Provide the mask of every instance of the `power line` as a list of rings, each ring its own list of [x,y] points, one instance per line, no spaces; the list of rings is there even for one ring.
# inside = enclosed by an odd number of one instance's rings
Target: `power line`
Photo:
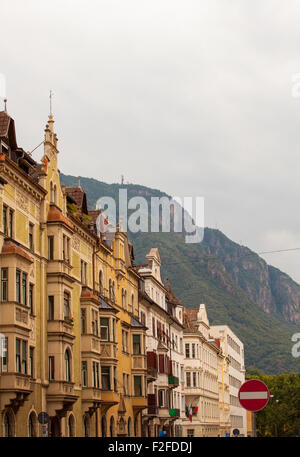
[[[277,253],[293,251],[300,250],[299,246],[298,248],[293,248],[277,250],[269,251],[254,252],[235,257],[236,259],[236,257],[240,259],[245,257],[254,256],[254,255],[258,256],[266,254]],[[174,265],[186,263],[194,263],[199,262],[199,259],[190,259],[190,260],[175,262],[163,262],[163,266],[168,265]],[[220,260],[217,256],[212,255],[204,253],[207,256],[213,258],[217,258]]]

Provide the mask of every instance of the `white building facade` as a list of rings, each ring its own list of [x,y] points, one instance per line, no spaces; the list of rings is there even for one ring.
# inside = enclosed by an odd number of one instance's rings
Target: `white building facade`
[[[148,386],[148,409],[143,411],[143,436],[159,436],[161,432],[165,432],[168,436],[182,436],[182,418],[184,414],[184,389],[183,380],[184,376],[183,349],[183,306],[176,298],[172,292],[170,286],[164,286],[160,273],[161,261],[158,249],[152,248],[146,257],[149,263],[137,266],[138,272],[142,279],[142,284],[139,295],[140,317],[141,322],[147,327],[146,342],[148,374],[147,378]]]
[[[223,352],[229,361],[229,369],[228,373],[229,379],[229,389],[230,411],[230,432],[232,436],[234,429],[239,429],[239,436],[247,436],[246,410],[242,408],[239,402],[238,395],[239,388],[245,381],[244,347],[243,343],[240,340],[228,326],[224,325],[211,326],[211,334],[216,338],[220,340],[220,344]]]

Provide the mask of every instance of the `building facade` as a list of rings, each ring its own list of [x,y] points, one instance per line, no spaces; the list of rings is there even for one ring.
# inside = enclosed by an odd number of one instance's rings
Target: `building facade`
[[[133,267],[133,250],[125,234],[117,230],[104,236],[98,228],[99,212],[87,210],[86,196],[80,185],[70,188],[60,185],[57,142],[53,117],[49,116],[45,131],[44,153],[40,164],[36,163],[29,154],[17,145],[14,121],[6,112],[0,112],[0,266],[1,272],[0,327],[2,351],[0,381],[0,436],[41,436],[42,430],[37,417],[40,412],[47,412],[50,418],[47,428],[48,436],[141,436],[141,412],[146,406],[147,374],[145,336],[146,328],[139,320],[139,304],[138,295],[139,275]]]
[[[185,309],[185,320],[184,337],[185,357],[184,361],[185,379],[185,396],[186,400],[187,414],[183,424],[183,435],[188,437],[215,436],[225,436],[228,424],[224,424],[225,416],[221,417],[225,404],[226,398],[221,395],[228,389],[226,376],[222,376],[225,364],[224,361],[224,356],[218,343],[210,335],[210,327],[205,305],[201,304],[198,308]]]
[[[211,334],[220,341],[221,348],[224,354],[229,360],[229,387],[230,409],[230,430],[231,436],[234,429],[239,429],[239,436],[247,436],[247,431],[246,410],[240,405],[238,397],[239,388],[245,381],[244,347],[243,343],[240,340],[228,326],[225,325],[211,326]]]
[[[171,290],[170,285],[164,286],[160,273],[161,261],[158,249],[152,248],[146,257],[149,263],[137,267],[143,283],[140,293],[140,320],[146,323],[147,329],[146,343],[147,347],[148,371],[148,406],[143,413],[143,436],[159,436],[163,431],[169,436],[182,436],[182,419],[184,415],[184,386],[183,381],[184,377],[183,350],[183,307]]]

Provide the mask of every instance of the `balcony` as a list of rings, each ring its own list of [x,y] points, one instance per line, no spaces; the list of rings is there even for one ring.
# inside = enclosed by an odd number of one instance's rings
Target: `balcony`
[[[169,375],[168,378],[168,384],[170,388],[175,388],[179,386],[179,378],[172,375]]]
[[[68,411],[72,410],[74,404],[78,398],[78,395],[75,395],[74,388],[74,383],[65,381],[50,381],[49,386],[47,392],[48,410],[49,416],[54,416],[58,413],[61,417],[65,417]]]
[[[14,302],[0,302],[0,326],[7,326],[11,327],[12,326],[17,327],[23,330],[30,332],[31,329],[29,319],[29,309],[27,306]]]
[[[148,406],[147,399],[146,397],[132,397],[131,400],[131,402],[134,414],[137,414]]]
[[[1,409],[5,409],[5,407],[9,406],[13,407],[17,411],[21,405],[22,406],[31,392],[30,376],[25,374],[17,373],[2,372],[0,376],[0,391],[1,403],[0,405]]]
[[[81,352],[84,353],[92,353],[95,355],[99,355],[101,351],[101,347],[100,338],[101,337],[90,334],[82,334],[81,337]]]
[[[147,369],[146,364],[146,356],[142,355],[133,355],[132,358],[132,369],[135,370],[145,370]]]
[[[156,368],[150,367],[148,365],[147,370],[147,382],[152,382],[156,380],[158,375],[158,370]]]
[[[109,390],[102,390],[101,393],[101,414],[106,414],[109,408],[116,405],[120,403],[120,396],[117,392]]]
[[[173,418],[179,418],[180,416],[180,409],[176,409],[173,408],[169,409],[169,416]]]
[[[72,319],[67,318],[63,320],[48,320],[47,327],[47,331],[49,339],[50,340],[54,340],[56,341],[62,337],[63,337],[68,341],[70,342],[75,338],[74,333],[74,329],[73,331],[74,325]]]
[[[91,416],[99,406],[101,402],[101,389],[96,388],[92,387],[83,387],[82,390],[82,402],[84,406],[85,412],[89,413]]]

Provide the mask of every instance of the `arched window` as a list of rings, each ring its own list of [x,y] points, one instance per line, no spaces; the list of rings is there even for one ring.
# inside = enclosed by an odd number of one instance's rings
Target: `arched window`
[[[6,412],[4,416],[4,431],[5,437],[9,437],[13,436],[12,433],[12,427],[11,420],[10,416],[8,412]]]
[[[104,416],[102,416],[101,421],[101,435],[102,437],[106,437],[106,431],[107,433],[106,426],[106,417]]]
[[[99,272],[99,291],[100,295],[103,295],[103,273],[101,269]]]
[[[84,436],[87,437],[89,436],[90,432],[90,425],[89,418],[86,414],[83,418],[83,424]]]
[[[68,420],[68,436],[70,437],[74,437],[75,435],[75,420],[73,414],[70,414]]]
[[[36,414],[32,411],[29,416],[28,425],[29,433],[29,437],[35,437],[37,436],[37,432],[36,428],[37,422]]]
[[[54,185],[53,192],[53,200],[56,205],[57,203],[57,189],[56,185]]]
[[[68,348],[65,352],[65,380],[69,382],[71,382],[71,361],[70,352]]]
[[[135,437],[137,437],[139,432],[138,429],[138,416],[136,416],[134,422],[134,433]]]
[[[115,431],[114,418],[115,417],[111,416],[110,421],[110,436],[113,437],[115,436]]]
[[[50,201],[52,204],[53,200],[53,183],[51,180],[50,185]]]
[[[130,438],[131,434],[131,419],[129,416],[128,421],[128,435]]]

